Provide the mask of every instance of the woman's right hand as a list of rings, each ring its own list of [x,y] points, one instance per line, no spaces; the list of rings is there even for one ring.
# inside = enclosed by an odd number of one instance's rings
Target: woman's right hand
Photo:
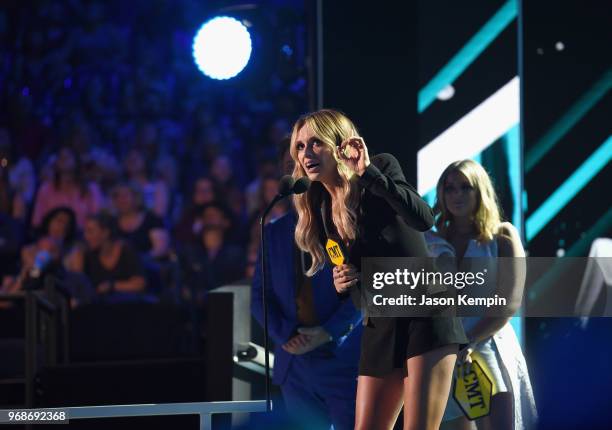
[[[340,294],[345,293],[348,289],[356,284],[359,280],[359,274],[357,271],[356,267],[351,264],[342,264],[334,267],[333,272],[333,276],[334,284],[336,291]]]

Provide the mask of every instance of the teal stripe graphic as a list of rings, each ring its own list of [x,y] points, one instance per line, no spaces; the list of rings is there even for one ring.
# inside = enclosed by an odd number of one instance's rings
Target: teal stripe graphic
[[[525,155],[525,171],[528,172],[554,147],[556,143],[564,137],[568,132],[572,128],[605,96],[612,86],[612,68],[611,68],[563,115],[549,130],[545,135],[541,137]]]
[[[418,112],[421,113],[425,111],[436,98],[437,94],[444,88],[454,82],[497,37],[517,16],[517,0],[509,0],[495,14],[465,45],[432,79],[429,83],[420,90],[418,96]]]
[[[612,136],[609,136],[607,140],[561,185],[528,219],[526,223],[526,236],[528,241],[532,240],[581,189],[602,169],[609,163],[612,158]]]

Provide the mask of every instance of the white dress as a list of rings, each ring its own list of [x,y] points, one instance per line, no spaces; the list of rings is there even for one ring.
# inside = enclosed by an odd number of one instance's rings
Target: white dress
[[[517,337],[509,322],[491,337],[482,341],[475,345],[475,350],[479,356],[479,359],[484,361],[497,388],[494,392],[511,392],[514,400],[514,430],[530,430],[535,428],[537,419],[537,412],[532,388],[525,359]],[[498,257],[497,239],[486,243],[480,243],[472,238],[463,257]],[[432,232],[426,232],[425,237],[432,257],[446,254],[456,255],[452,245]],[[451,420],[463,415],[463,413],[451,395],[444,416],[444,421]],[[481,319],[478,317],[463,317],[462,320],[466,333]],[[497,270],[494,264],[487,268],[490,276],[495,279]],[[495,262],[493,258],[487,261]]]

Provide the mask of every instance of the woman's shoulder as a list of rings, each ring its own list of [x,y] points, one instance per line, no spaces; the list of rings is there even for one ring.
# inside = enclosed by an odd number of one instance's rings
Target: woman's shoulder
[[[507,241],[520,240],[520,236],[515,226],[509,222],[503,222],[499,224],[495,237],[499,241]]]
[[[522,249],[522,243],[519,232],[510,222],[502,222],[499,226],[495,236],[500,256],[505,256],[516,255],[519,249]]]
[[[518,234],[518,231],[515,226],[511,223],[507,221],[506,221],[499,223],[497,234],[501,234],[509,236],[510,235],[514,234]]]
[[[395,167],[399,167],[399,162],[395,156],[389,153],[381,153],[370,156],[370,162],[380,169],[382,170],[385,168]]]

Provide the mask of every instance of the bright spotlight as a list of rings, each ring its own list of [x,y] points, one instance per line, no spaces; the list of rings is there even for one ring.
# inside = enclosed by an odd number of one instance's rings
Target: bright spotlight
[[[248,62],[252,51],[251,37],[246,27],[236,19],[225,16],[219,16],[211,19],[203,24],[195,36],[193,43],[193,57],[198,68],[206,75],[214,79],[221,80],[232,78],[242,71]]]

